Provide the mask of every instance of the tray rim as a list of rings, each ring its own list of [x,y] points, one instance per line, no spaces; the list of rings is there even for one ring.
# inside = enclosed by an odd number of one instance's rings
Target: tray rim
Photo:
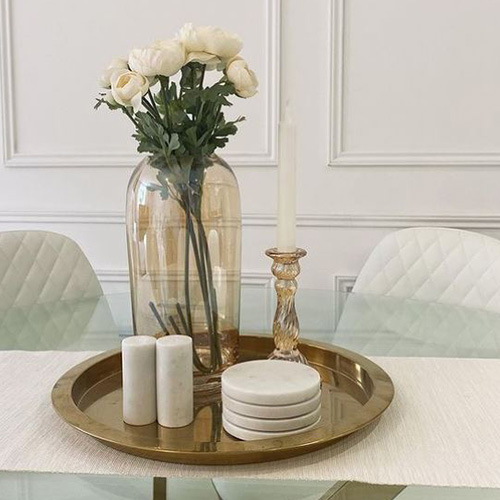
[[[187,449],[183,450],[162,448],[144,445],[125,432],[99,423],[90,417],[77,406],[72,395],[74,385],[85,372],[97,364],[121,353],[121,348],[112,349],[93,356],[77,364],[64,373],[57,381],[53,387],[51,395],[52,404],[59,417],[77,430],[111,447],[127,453],[145,458],[175,463],[203,465],[226,465],[262,462],[292,457],[313,451],[329,445],[351,434],[356,433],[378,420],[391,404],[395,391],[393,382],[387,372],[374,362],[359,353],[334,345],[302,338],[298,345],[306,350],[310,348],[324,350],[340,355],[360,365],[373,382],[373,393],[370,399],[360,412],[361,421],[353,430],[352,426],[332,435],[325,435],[325,426],[285,438],[273,438],[255,441],[233,441],[226,443],[218,443],[222,449],[227,444],[241,443],[241,449],[227,449],[207,450]],[[241,334],[240,338],[249,341],[272,341],[272,335],[249,335]],[[110,372],[109,377],[116,376],[121,370]],[[283,443],[283,439],[294,442],[293,446]],[[98,430],[103,428],[107,431],[105,436]],[[148,440],[148,436],[142,436],[143,440]],[[177,441],[182,444],[187,441]]]

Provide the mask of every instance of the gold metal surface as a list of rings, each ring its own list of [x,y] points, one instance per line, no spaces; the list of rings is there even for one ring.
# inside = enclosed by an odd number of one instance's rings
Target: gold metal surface
[[[397,485],[379,485],[355,482],[356,481],[349,481],[342,484],[336,485],[329,491],[324,494],[319,500],[395,500],[406,487]]]
[[[358,354],[335,346],[313,342],[303,341],[298,345],[311,365],[318,370],[322,378],[322,418],[318,428],[301,434],[278,438],[254,441],[240,441],[226,434],[222,427],[220,401],[195,403],[195,419],[189,426],[175,429],[164,428],[155,423],[146,426],[136,427],[125,424],[122,419],[121,350],[109,351],[89,359],[72,368],[58,380],[52,391],[52,402],[58,414],[72,426],[112,447],[125,452],[151,459],[190,464],[238,464],[260,462],[288,458],[322,448],[365,427],[378,419],[391,403],[394,393],[393,384],[387,373],[371,361]],[[273,338],[269,336],[244,336],[240,337],[240,361],[266,358],[273,347]]]
[[[154,477],[153,480],[153,497],[152,495],[153,500],[167,500],[167,479],[160,477]]]
[[[292,252],[282,252],[275,248],[267,249],[265,254],[273,259],[272,272],[275,277],[275,288],[277,296],[277,305],[272,327],[275,347],[269,358],[296,362],[307,364],[307,358],[298,350],[299,327],[299,323],[295,307],[295,296],[297,289],[297,282],[295,278],[299,275],[300,271],[299,259],[304,257],[307,253],[304,249],[298,248]]]

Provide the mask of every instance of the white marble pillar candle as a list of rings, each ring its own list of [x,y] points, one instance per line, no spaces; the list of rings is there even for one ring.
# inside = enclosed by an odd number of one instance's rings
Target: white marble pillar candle
[[[135,335],[122,340],[122,366],[123,388],[123,420],[128,424],[137,426],[150,424],[156,421],[156,338],[144,335],[135,336]]]
[[[296,127],[291,115],[290,103],[286,103],[284,115],[279,124],[279,154],[278,177],[278,212],[277,235],[277,247],[280,252],[294,252],[296,248],[296,146]]]
[[[157,420],[161,426],[174,428],[186,426],[193,421],[193,391],[192,338],[182,335],[168,335],[157,340],[156,360],[157,372]]]

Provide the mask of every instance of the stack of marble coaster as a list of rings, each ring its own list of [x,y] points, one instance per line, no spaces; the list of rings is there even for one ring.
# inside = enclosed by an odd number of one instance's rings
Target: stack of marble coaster
[[[293,362],[274,360],[255,360],[234,365],[225,371],[222,376],[223,425],[226,432],[240,440],[252,440],[279,437],[304,432],[313,428],[319,423],[321,414],[321,395],[320,376],[316,370],[308,366]]]

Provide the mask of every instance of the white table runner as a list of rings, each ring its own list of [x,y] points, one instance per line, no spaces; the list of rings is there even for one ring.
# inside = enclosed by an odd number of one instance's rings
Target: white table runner
[[[135,457],[109,448],[73,429],[57,417],[51,405],[50,394],[54,382],[71,366],[96,353],[86,352],[11,352],[0,352],[0,470],[128,475],[170,477],[224,477],[321,480],[354,480],[371,483],[485,487],[500,487],[500,360],[401,358],[373,358],[392,376],[396,389],[396,399],[377,425],[323,450],[292,459],[253,465],[231,466],[191,466],[159,462]]]

